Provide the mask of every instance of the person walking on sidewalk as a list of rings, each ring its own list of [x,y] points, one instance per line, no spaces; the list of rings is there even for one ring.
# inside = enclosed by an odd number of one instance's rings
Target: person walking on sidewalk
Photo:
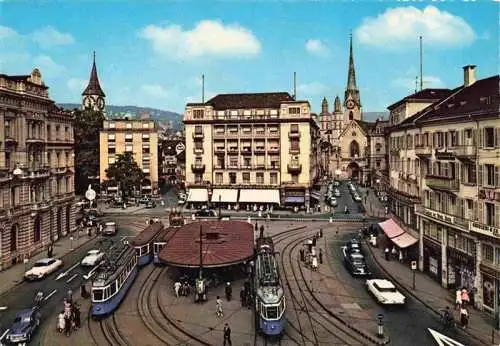
[[[464,306],[468,306],[469,304],[469,295],[468,290],[464,287],[463,286],[461,293],[461,298],[463,307]]]
[[[216,303],[216,313],[218,317],[223,317],[223,316],[222,299],[221,301],[220,296],[217,296]]]
[[[228,324],[229,323],[225,323],[223,332],[224,334],[224,338],[223,345],[226,346],[226,343],[230,346],[232,345],[231,338],[231,330]]]
[[[462,305],[462,292],[460,288],[458,288],[456,292],[456,310],[460,310],[460,309]]]
[[[388,247],[386,247],[384,251],[385,257],[385,258],[388,262],[390,259],[390,251]]]
[[[465,305],[462,305],[460,312],[460,319],[463,330],[464,328],[465,330],[468,324],[469,317],[467,309],[466,309]]]

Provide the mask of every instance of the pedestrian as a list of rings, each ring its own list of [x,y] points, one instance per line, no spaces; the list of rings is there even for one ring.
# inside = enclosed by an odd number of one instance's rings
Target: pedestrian
[[[75,304],[74,313],[75,328],[77,329],[80,328],[81,324],[80,314],[80,308],[78,304]]]
[[[65,328],[65,315],[64,311],[61,311],[58,316],[58,322],[57,329],[60,333],[64,332]]]
[[[320,228],[319,233],[319,234],[322,239],[323,235],[323,230],[324,229]]]
[[[390,259],[390,251],[388,247],[386,247],[384,251],[385,257],[385,258],[388,262]]]
[[[460,312],[460,319],[463,330],[464,329],[466,328],[468,324],[469,316],[466,308],[465,305],[462,305]]]
[[[311,266],[313,271],[316,271],[317,269],[318,264],[318,260],[317,260],[316,256],[313,256],[312,258],[312,262]]]
[[[462,305],[462,292],[460,288],[459,287],[456,291],[456,310],[460,310],[460,309]]]
[[[260,227],[260,238],[264,238],[264,227],[262,224]]]
[[[72,301],[72,296],[73,292],[70,287],[67,292],[67,300],[71,305]]]
[[[400,263],[403,263],[403,252],[400,248],[399,255],[399,259]]]
[[[319,263],[322,264],[323,264],[323,256],[322,249],[320,249],[319,252]]]
[[[221,301],[220,296],[217,296],[216,303],[216,315],[219,317],[223,317],[223,313],[222,300]]]
[[[245,307],[246,303],[246,292],[243,286],[240,291],[240,295],[241,305],[243,307]]]
[[[51,244],[50,246],[49,244],[47,252],[47,256],[48,258],[52,258],[53,253],[53,249]]]
[[[391,251],[392,259],[396,259],[397,251],[394,245]]]
[[[178,280],[176,283],[175,281],[174,288],[175,294],[178,299],[179,297],[180,292],[181,284]]]
[[[258,231],[259,229],[257,221],[255,224],[255,231]]]
[[[64,320],[64,329],[65,335],[69,337],[71,333],[71,319],[70,312],[67,316],[65,313]]]
[[[165,203],[163,199],[160,201],[162,207],[166,206],[165,205]]]
[[[231,338],[231,330],[228,324],[229,323],[225,323],[224,328],[224,346],[226,346],[226,343],[230,346],[232,345]]]
[[[301,248],[299,251],[300,257],[301,262],[304,262],[304,249]]]
[[[469,297],[468,290],[464,287],[463,286],[461,293],[461,298],[463,307],[464,306],[468,306],[469,304]]]

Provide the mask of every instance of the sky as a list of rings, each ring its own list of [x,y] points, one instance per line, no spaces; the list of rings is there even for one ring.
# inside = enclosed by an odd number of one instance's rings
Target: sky
[[[463,65],[477,64],[477,78],[485,78],[499,73],[499,35],[498,2],[473,2],[293,1],[289,0],[249,1],[245,0],[223,1],[40,1],[0,0],[0,73],[11,75],[28,74],[36,67],[40,69],[45,84],[49,86],[50,97],[58,103],[81,103],[81,94],[88,81],[94,49],[101,84],[107,96],[106,104],[146,106],[183,113],[186,102],[200,102],[202,96],[201,75],[205,74],[205,100],[219,93],[293,91],[293,73],[297,72],[297,98],[309,100],[315,112],[319,112],[322,99],[326,97],[332,107],[336,94],[343,98],[347,80],[349,36],[352,30],[357,82],[364,111],[385,111],[387,106],[415,91],[415,78],[419,73],[419,36],[423,36],[423,87],[435,88],[446,87],[454,88],[463,82]]]

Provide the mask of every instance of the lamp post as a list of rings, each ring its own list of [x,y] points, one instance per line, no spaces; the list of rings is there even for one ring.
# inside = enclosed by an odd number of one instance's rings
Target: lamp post
[[[219,192],[219,220],[222,220],[221,207],[221,195]]]

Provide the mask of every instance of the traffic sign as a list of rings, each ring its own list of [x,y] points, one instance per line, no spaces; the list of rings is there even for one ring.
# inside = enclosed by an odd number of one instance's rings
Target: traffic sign
[[[96,197],[96,193],[91,187],[91,185],[89,185],[88,189],[85,194],[85,196],[88,200],[93,201]]]
[[[434,330],[430,328],[428,328],[428,330],[431,334],[439,346],[465,346],[465,345],[453,339]]]
[[[412,270],[416,270],[417,268],[417,261],[411,261],[411,268]]]

